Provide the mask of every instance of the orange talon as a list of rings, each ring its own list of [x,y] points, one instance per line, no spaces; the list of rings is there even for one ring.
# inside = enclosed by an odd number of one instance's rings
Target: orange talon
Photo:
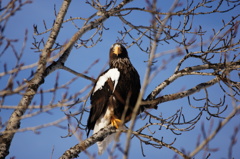
[[[112,117],[111,120],[111,124],[113,127],[114,125],[117,130],[121,124],[122,126],[122,121],[121,120],[114,117]]]

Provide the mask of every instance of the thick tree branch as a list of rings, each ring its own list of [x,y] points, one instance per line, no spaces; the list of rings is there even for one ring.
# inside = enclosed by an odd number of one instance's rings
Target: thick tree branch
[[[208,64],[195,66],[189,67],[187,67],[175,73],[163,82],[156,87],[148,96],[146,100],[151,100],[155,98],[164,88],[176,80],[176,79],[185,75],[191,75],[191,72],[204,70],[211,69],[218,71],[222,71],[222,70],[226,69],[230,71],[231,70],[239,69],[240,67],[240,61],[238,61],[234,62],[222,63]]]
[[[51,33],[39,60],[38,65],[37,71],[32,80],[28,83],[28,87],[25,94],[22,98],[18,105],[20,107],[16,108],[10,117],[7,124],[5,131],[1,134],[0,139],[0,159],[5,158],[9,153],[9,148],[13,138],[17,129],[19,129],[20,125],[21,118],[27,109],[33,98],[44,77],[44,73],[50,52],[49,51],[52,47],[56,39],[65,15],[67,11],[70,4],[71,0],[65,0],[63,3],[61,8],[58,14],[56,22],[55,22]]]
[[[78,144],[77,144],[66,151],[64,153],[59,159],[68,159],[77,158],[80,153],[88,148],[94,144],[99,141],[101,141],[109,135],[113,134],[111,133],[121,132],[128,133],[128,130],[119,130],[114,127],[110,125],[106,127],[98,131],[98,132],[94,134],[90,137],[83,141],[82,141]],[[185,158],[187,158],[187,156],[182,152],[176,148],[171,145],[159,140],[158,139],[148,135],[133,131],[132,130],[131,134],[142,137],[157,143],[159,146],[163,146],[168,148],[172,150],[178,154]]]
[[[86,149],[94,144],[98,141],[101,141],[109,135],[116,132],[116,128],[114,126],[110,125],[102,129],[96,133],[92,135],[92,136],[70,148],[69,150],[65,151],[63,155],[59,158],[62,159],[70,159],[78,157],[79,153],[86,150]]]
[[[162,96],[150,101],[143,101],[142,104],[145,105],[152,105],[156,106],[155,105],[169,101],[170,101],[182,98],[189,96],[195,93],[200,91],[201,90],[209,87],[215,84],[220,81],[220,78],[216,77],[215,78],[207,82],[201,83],[194,87],[185,91],[173,94],[167,95]]]

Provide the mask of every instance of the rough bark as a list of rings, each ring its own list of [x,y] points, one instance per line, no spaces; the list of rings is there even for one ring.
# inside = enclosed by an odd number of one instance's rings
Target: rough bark
[[[70,159],[78,157],[78,154],[85,150],[89,147],[96,143],[97,141],[101,141],[109,135],[116,132],[116,128],[113,126],[110,125],[102,129],[98,132],[94,134],[90,137],[83,141],[78,144],[77,144],[66,151],[64,153],[60,158],[61,159]]]
[[[0,159],[2,159],[6,157],[9,153],[9,149],[12,141],[15,134],[16,130],[20,128],[21,120],[21,118],[24,114],[32,100],[38,89],[41,84],[43,83],[44,79],[44,73],[46,69],[47,59],[48,58],[50,53],[51,53],[50,50],[54,44],[55,41],[59,32],[64,18],[70,4],[71,0],[65,0],[63,3],[61,8],[58,14],[57,18],[50,35],[48,40],[43,51],[40,56],[40,58],[38,64],[37,70],[32,80],[28,82],[28,86],[26,91],[19,103],[17,109],[14,110],[8,121],[5,131],[1,134],[0,139]]]

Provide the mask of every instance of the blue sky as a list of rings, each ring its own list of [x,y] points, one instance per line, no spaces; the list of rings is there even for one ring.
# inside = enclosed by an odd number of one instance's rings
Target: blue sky
[[[28,159],[32,158],[36,159],[49,158],[57,158],[62,155],[64,151],[78,143],[78,139],[74,136],[66,138],[60,138],[67,134],[67,129],[62,129],[58,127],[50,127],[41,129],[36,132],[29,131],[17,133],[13,140],[8,158],[15,156],[18,159]],[[55,1],[42,0],[40,1],[35,1],[31,4],[24,6],[23,9],[17,12],[8,23],[8,26],[5,31],[5,35],[11,39],[19,39],[15,46],[17,50],[21,50],[24,40],[25,30],[28,30],[28,38],[26,48],[21,62],[25,64],[30,64],[36,62],[40,54],[31,49],[33,40],[33,27],[34,23],[38,26],[39,32],[44,31],[43,20],[45,20],[48,27],[52,25],[54,18],[54,3],[58,11],[61,5],[60,1]],[[87,75],[96,78],[103,69],[106,69],[106,65],[108,61],[108,53],[110,47],[120,35],[117,31],[124,25],[116,17],[106,21],[105,26],[108,30],[104,31],[103,36],[103,41],[93,48],[87,49],[83,47],[73,50],[65,65],[79,72],[83,72],[96,60],[100,61],[89,70]],[[210,122],[203,118],[193,130],[189,132],[184,132],[178,136],[174,135],[168,130],[163,129],[156,134],[156,137],[163,138],[166,143],[171,143],[176,137],[178,141],[173,145],[180,149],[184,148],[188,152],[192,151],[196,145],[198,136],[201,134],[201,124],[204,124],[207,131]],[[210,144],[210,148],[222,148],[216,153],[212,153],[211,158],[227,158],[228,146],[235,126],[239,126],[239,119],[233,118],[230,122]],[[164,118],[172,115],[182,107],[186,120],[192,119],[199,111],[196,109],[189,108],[187,99],[185,98],[180,100],[164,103],[159,106],[158,110],[150,110],[157,115],[162,114]],[[199,16],[194,17],[195,27],[201,24],[203,29],[207,31],[206,38],[212,34],[211,28],[219,29],[222,25],[221,19],[229,20],[232,15],[236,15],[239,8],[228,13]],[[51,122],[63,117],[64,115],[60,108],[56,108],[51,111],[22,120],[21,128],[35,126]],[[161,92],[161,95],[177,92],[183,88],[187,89],[192,87],[199,83],[212,79],[212,77],[204,77],[188,76],[179,79]],[[133,45],[128,51],[131,61],[138,71],[142,81],[144,77],[146,62],[148,55]],[[95,12],[94,10],[82,1],[74,0],[70,6],[69,11],[66,16],[66,20],[71,17],[87,17]],[[161,71],[153,80],[146,90],[145,97],[160,83],[169,77],[173,73],[178,61],[183,57],[177,57],[168,64],[167,68]],[[59,72],[59,84],[63,84],[70,80],[75,76],[70,73],[63,70],[60,70],[53,73],[46,78],[45,82],[40,88],[44,90],[54,87],[56,76]],[[168,148],[157,149],[153,149],[148,145],[143,145],[144,149],[145,158],[171,158],[175,155]],[[92,83],[85,79],[79,78],[67,89],[62,89],[57,92],[56,104],[60,99],[67,90],[69,95],[74,94]],[[70,39],[77,30],[70,23],[64,25],[56,42],[63,43]],[[10,48],[6,54],[0,58],[0,72],[4,71],[2,65],[6,62],[8,68],[14,67],[16,59],[14,57]],[[131,141],[130,158],[144,158],[141,153],[140,142],[135,138]],[[150,21],[150,15],[144,15],[138,11],[128,18],[132,20],[137,24],[142,24],[147,25]],[[217,104],[222,96],[220,88],[216,85],[208,92]],[[158,47],[157,52],[165,51],[171,49],[176,48],[177,44],[173,43],[164,43]],[[5,99],[5,105],[17,105],[22,96],[12,96]],[[1,110],[0,115],[3,122],[6,122],[13,110]],[[168,10],[172,1],[159,1],[159,6],[163,12]],[[21,81],[29,77],[31,70],[25,70],[16,77]],[[143,0],[128,4],[127,7],[137,6],[145,8],[146,4]],[[240,154],[236,148],[240,146],[239,141],[234,148],[234,158],[240,158]],[[53,94],[49,93],[44,98],[44,104],[48,104],[51,99]],[[97,154],[97,147],[94,145],[88,149],[91,154]],[[139,119],[136,124],[135,128],[139,128],[147,122]],[[2,89],[9,78],[5,77],[0,79],[1,84],[0,88]],[[195,65],[200,61],[195,60],[187,63],[183,67]],[[164,56],[156,59],[158,64],[170,57]],[[122,135],[120,144],[124,147],[125,139],[125,135]],[[194,96],[202,99],[203,95],[203,90]],[[220,120],[217,118],[212,120],[215,128]],[[39,104],[40,96],[36,96],[32,101]],[[35,37],[38,39],[44,38],[46,40],[48,33],[44,35]],[[73,108],[73,111],[78,110],[81,105],[80,103]],[[107,152],[104,154],[95,158],[106,158]],[[79,132],[83,134],[83,139],[87,138],[84,130]],[[67,121],[61,123],[61,126],[67,127]],[[76,21],[80,28],[83,23],[82,21]],[[79,157],[86,158],[86,154],[82,153]],[[204,153],[200,153],[196,158],[201,158]],[[79,96],[80,99],[85,97],[86,93]],[[232,110],[230,109],[223,113],[226,115]],[[145,40],[144,46],[148,45],[149,41]],[[38,110],[30,110],[25,113],[30,113]],[[87,113],[84,116],[85,124],[87,119]],[[231,105],[229,98],[226,103]],[[82,37],[87,39],[89,34]],[[131,43],[131,39],[124,40]],[[177,18],[181,20],[182,16]],[[90,88],[86,91],[90,92]],[[87,106],[90,106],[88,101]],[[178,20],[176,19],[176,26]]]

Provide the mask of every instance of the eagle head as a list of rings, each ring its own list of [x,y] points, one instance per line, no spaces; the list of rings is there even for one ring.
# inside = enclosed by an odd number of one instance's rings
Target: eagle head
[[[110,49],[110,60],[113,60],[119,58],[128,58],[128,53],[125,47],[120,43],[116,43],[112,45]]]

